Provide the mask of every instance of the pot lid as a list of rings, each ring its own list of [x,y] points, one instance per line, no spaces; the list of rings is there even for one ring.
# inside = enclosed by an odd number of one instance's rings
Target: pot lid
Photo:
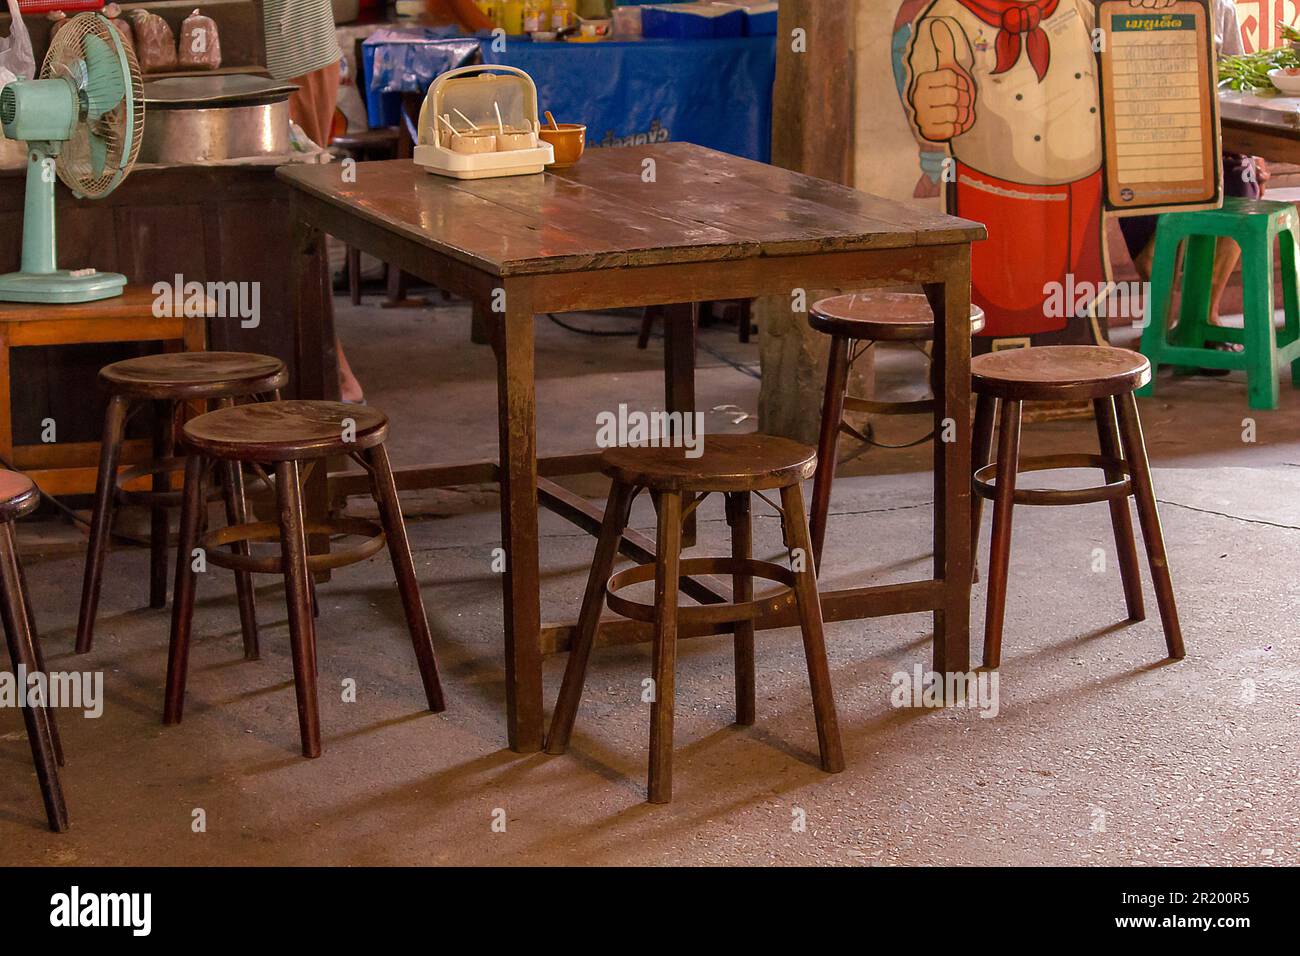
[[[143,88],[145,104],[152,108],[175,109],[257,105],[285,100],[297,89],[296,85],[249,73],[233,73],[172,77],[145,81]]]

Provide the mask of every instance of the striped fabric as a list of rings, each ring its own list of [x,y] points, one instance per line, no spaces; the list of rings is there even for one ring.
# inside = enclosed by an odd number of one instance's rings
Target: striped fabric
[[[263,0],[263,16],[268,69],[275,79],[288,80],[303,76],[337,61],[341,56],[336,37],[331,0]]]

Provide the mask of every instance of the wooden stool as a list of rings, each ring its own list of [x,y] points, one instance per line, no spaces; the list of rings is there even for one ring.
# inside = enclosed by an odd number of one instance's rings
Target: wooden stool
[[[844,764],[824,640],[822,617],[800,484],[815,470],[813,450],[783,438],[759,435],[707,436],[701,458],[686,458],[682,449],[638,447],[613,448],[602,454],[602,471],[613,480],[578,624],[547,741],[547,753],[563,754],[568,744],[584,684],[586,669],[604,602],[621,616],[654,624],[653,658],[655,695],[651,710],[648,800],[663,804],[671,800],[675,662],[678,630],[695,624],[735,622],[737,724],[753,724],[755,716],[753,621],[759,614],[797,603],[811,686],[823,770],[840,773]],[[725,494],[727,519],[732,529],[732,558],[680,558],[683,520],[712,492]],[[657,561],[610,575],[633,500],[642,488],[650,490],[658,513]],[[780,489],[783,535],[795,570],[752,558],[750,493]],[[731,573],[734,603],[678,608],[676,582],[689,574]],[[654,579],[654,605],[631,601],[617,593],[625,586]],[[786,584],[786,590],[753,600],[753,577]]]
[[[22,665],[28,673],[47,673],[44,657],[37,635],[33,612],[16,544],[14,521],[36,509],[39,503],[39,493],[33,482],[23,474],[0,470],[0,615],[3,619],[10,659],[15,676]],[[23,706],[23,716],[50,829],[59,833],[68,829],[68,815],[57,768],[65,762],[53,711],[46,700],[38,707]],[[19,691],[27,690],[24,683]]]
[[[316,685],[316,651],[312,575],[370,558],[387,544],[430,711],[441,712],[445,707],[428,626],[384,440],[388,431],[388,418],[372,407],[324,401],[279,401],[226,407],[194,418],[183,427],[183,440],[190,450],[186,465],[163,722],[177,724],[182,717],[196,581],[191,553],[201,546],[208,563],[243,573],[281,573],[285,578],[291,646],[303,756],[317,757],[321,751]],[[211,461],[225,462],[228,471],[243,463],[274,466],[280,521],[233,524],[200,537],[206,471]],[[367,471],[382,524],[352,517],[317,524],[305,522],[302,488],[312,469],[330,457],[347,454]],[[307,535],[363,535],[366,540],[347,550],[308,555]],[[249,542],[279,541],[279,556],[252,556],[246,548]],[[221,549],[237,542],[244,546],[230,554]]]
[[[1181,659],[1185,653],[1146,450],[1134,392],[1152,377],[1150,362],[1138,353],[1118,348],[1078,345],[1011,349],[978,356],[972,360],[972,389],[978,395],[973,434],[972,546],[977,549],[983,498],[994,500],[984,651],[984,666],[999,667],[1002,637],[1013,505],[1066,505],[1108,501],[1123,586],[1130,620],[1145,619],[1141,579],[1127,498],[1135,499],[1170,659]],[[1022,401],[1075,401],[1092,400],[1101,454],[1063,454],[1020,459],[1019,450]],[[1096,487],[1064,490],[1018,489],[1017,473],[1066,468],[1102,468],[1106,483]],[[989,465],[994,420],[999,400],[1001,404],[997,461]]]
[[[811,534],[816,564],[820,570],[831,491],[837,463],[837,438],[842,431],[867,444],[871,439],[844,422],[844,410],[886,415],[907,415],[934,412],[933,398],[903,402],[885,402],[847,395],[848,375],[853,364],[879,341],[909,342],[924,351],[924,344],[934,340],[934,315],[926,295],[919,293],[880,291],[833,296],[814,303],[808,318],[811,329],[831,335],[831,342],[817,455],[818,459],[811,509]],[[981,308],[971,305],[971,335],[983,329],[985,319]],[[902,445],[886,447],[907,448],[932,439],[933,431],[919,439]]]
[[[147,504],[151,509],[151,545],[150,608],[160,608],[166,605],[168,524],[167,509],[180,505],[180,494],[173,489],[172,474],[184,467],[184,459],[175,455],[174,436],[175,419],[181,403],[215,401],[222,406],[232,406],[237,399],[277,398],[289,375],[283,362],[276,358],[252,353],[222,352],[193,352],[150,355],[114,363],[100,370],[99,381],[111,396],[106,412],[76,639],[76,653],[86,653],[92,648],[94,624],[116,503]],[[118,471],[120,452],[127,418],[146,404],[154,406],[153,460]],[[237,578],[245,654],[250,661],[259,655],[252,580],[243,573]],[[222,484],[229,522],[244,521],[247,512],[241,469],[233,465],[225,469]],[[126,485],[152,475],[151,491],[128,491]]]

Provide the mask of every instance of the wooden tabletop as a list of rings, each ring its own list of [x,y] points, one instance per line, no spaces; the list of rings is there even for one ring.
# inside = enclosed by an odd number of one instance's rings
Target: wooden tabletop
[[[154,303],[157,297],[150,286],[127,284],[122,295],[83,303],[40,303],[0,302],[0,323],[100,319],[107,321],[139,318],[152,315]]]
[[[355,182],[345,182],[338,165],[281,167],[276,174],[298,189],[421,243],[431,250],[498,277],[786,255],[965,243],[985,238],[984,226],[919,207],[881,198],[779,168],[684,143],[590,150],[569,170],[482,180],[456,180],[428,173],[408,159],[357,164]]]

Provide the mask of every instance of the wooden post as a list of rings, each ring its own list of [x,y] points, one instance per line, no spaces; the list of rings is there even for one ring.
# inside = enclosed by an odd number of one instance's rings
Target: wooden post
[[[784,0],[780,6],[773,111],[773,164],[852,186],[854,149],[854,35],[859,3],[816,0]],[[789,297],[758,299],[753,307],[760,331],[760,353],[763,372],[759,403],[760,429],[812,444],[817,443],[829,338],[808,328],[806,311],[796,311],[794,289]],[[870,354],[851,370],[850,384],[856,394],[866,394],[871,382]],[[842,290],[803,290],[804,309],[819,298]]]

